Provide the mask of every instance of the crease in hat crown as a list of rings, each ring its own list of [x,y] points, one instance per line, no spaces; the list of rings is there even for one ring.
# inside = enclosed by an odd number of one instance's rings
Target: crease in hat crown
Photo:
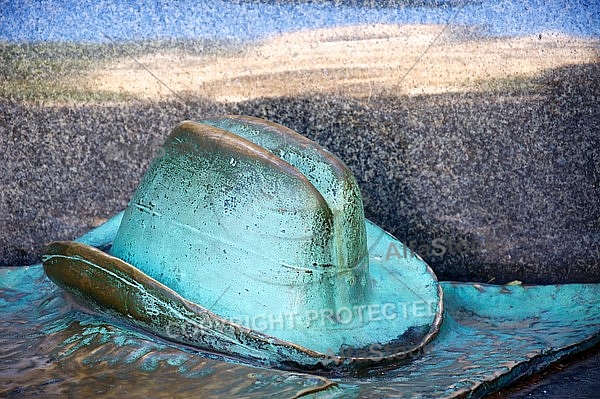
[[[44,257],[44,269],[51,279],[86,302],[169,339],[208,350],[293,369],[327,368],[331,357],[339,360],[342,368],[358,369],[383,360],[390,362],[403,359],[432,340],[442,323],[442,291],[432,270],[419,258],[390,260],[385,255],[390,245],[402,246],[400,242],[364,217],[362,198],[354,175],[340,160],[319,145],[291,130],[263,119],[241,116],[229,116],[180,123],[166,141],[163,154],[152,162],[121,218],[108,253],[83,243],[61,242],[50,244]]]

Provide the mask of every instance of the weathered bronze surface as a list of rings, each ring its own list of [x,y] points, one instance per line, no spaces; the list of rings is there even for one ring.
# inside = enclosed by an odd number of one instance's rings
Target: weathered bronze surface
[[[355,371],[377,364],[402,363],[410,353],[419,352],[436,334],[442,321],[442,292],[431,269],[418,257],[399,259],[387,257],[390,246],[404,248],[400,242],[364,218],[360,193],[353,175],[340,160],[315,143],[282,126],[255,118],[235,116],[179,124],[165,144],[163,153],[153,162],[125,211],[108,255],[83,243],[52,243],[44,257],[44,268],[51,279],[78,296],[163,337],[203,349],[283,368]]]

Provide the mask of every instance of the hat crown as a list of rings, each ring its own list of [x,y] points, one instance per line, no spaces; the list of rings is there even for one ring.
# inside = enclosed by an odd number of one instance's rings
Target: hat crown
[[[288,128],[262,119],[245,116],[225,117],[205,119],[201,122],[233,133],[265,149],[298,170],[322,196],[331,212],[333,220],[333,230],[330,234],[336,239],[332,248],[333,265],[339,270],[353,269],[362,263],[368,255],[366,244],[365,221],[361,193],[353,174],[341,160],[319,145]]]
[[[224,117],[180,124],[166,140],[164,154],[153,162],[129,204],[111,250],[112,254],[132,264],[186,298],[220,315],[257,329],[247,317],[259,315],[303,314],[312,309],[338,308],[362,302],[368,293],[368,260],[364,214],[359,188],[351,172],[340,160],[319,146],[289,129],[260,119],[247,117]],[[298,322],[310,329],[310,321],[299,318]]]

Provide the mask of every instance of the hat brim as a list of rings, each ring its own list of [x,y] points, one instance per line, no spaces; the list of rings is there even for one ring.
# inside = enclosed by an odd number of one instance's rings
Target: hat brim
[[[600,344],[600,284],[567,284],[543,286],[499,285],[441,282],[444,291],[445,319],[440,332],[418,360],[385,371],[370,369],[359,377],[324,379],[310,374],[292,373],[233,362],[222,362],[222,357],[181,345],[169,345],[156,337],[141,334],[129,325],[120,325],[102,316],[73,311],[72,304],[60,289],[45,276],[41,265],[0,268],[0,311],[3,315],[2,346],[10,375],[3,380],[4,392],[17,392],[25,396],[61,394],[67,391],[73,395],[88,394],[92,388],[118,397],[118,392],[147,392],[151,395],[170,396],[175,392],[180,396],[231,397],[263,398],[276,396],[297,397],[317,391],[327,397],[361,398],[404,397],[436,398],[483,397],[523,376],[532,374],[575,353]],[[80,383],[83,375],[86,383]]]
[[[89,306],[169,340],[235,358],[241,358],[250,362],[287,369],[320,371],[355,372],[369,367],[403,363],[419,355],[439,330],[442,322],[442,291],[432,270],[419,257],[389,257],[389,249],[393,246],[395,251],[403,251],[403,244],[374,224],[367,221],[367,233],[370,262],[370,274],[374,287],[368,301],[360,306],[362,320],[358,329],[355,322],[339,324],[338,328],[323,323],[322,329],[313,331],[316,338],[329,334],[344,334],[349,340],[342,350],[316,351],[256,330],[216,315],[211,310],[187,300],[166,286],[148,276],[132,265],[103,251],[109,248],[120,224],[122,212],[102,225],[83,236],[76,242],[56,242],[49,245],[43,258],[44,270],[50,279]],[[353,345],[356,334],[372,338],[369,345]]]

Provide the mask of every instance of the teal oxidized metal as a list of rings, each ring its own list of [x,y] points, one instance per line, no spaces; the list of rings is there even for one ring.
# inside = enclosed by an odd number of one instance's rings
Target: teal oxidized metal
[[[442,292],[432,270],[419,258],[406,259],[400,268],[384,258],[386,249],[397,240],[364,218],[360,190],[350,170],[337,158],[317,144],[280,125],[251,117],[227,117],[180,123],[165,143],[165,153],[154,161],[126,209],[109,254],[82,243],[62,242],[50,244],[44,257],[44,270],[53,281],[80,297],[163,337],[196,347],[279,367],[309,370],[355,370],[405,359],[431,341],[440,327],[442,316]],[[370,252],[367,241],[375,242]]]

